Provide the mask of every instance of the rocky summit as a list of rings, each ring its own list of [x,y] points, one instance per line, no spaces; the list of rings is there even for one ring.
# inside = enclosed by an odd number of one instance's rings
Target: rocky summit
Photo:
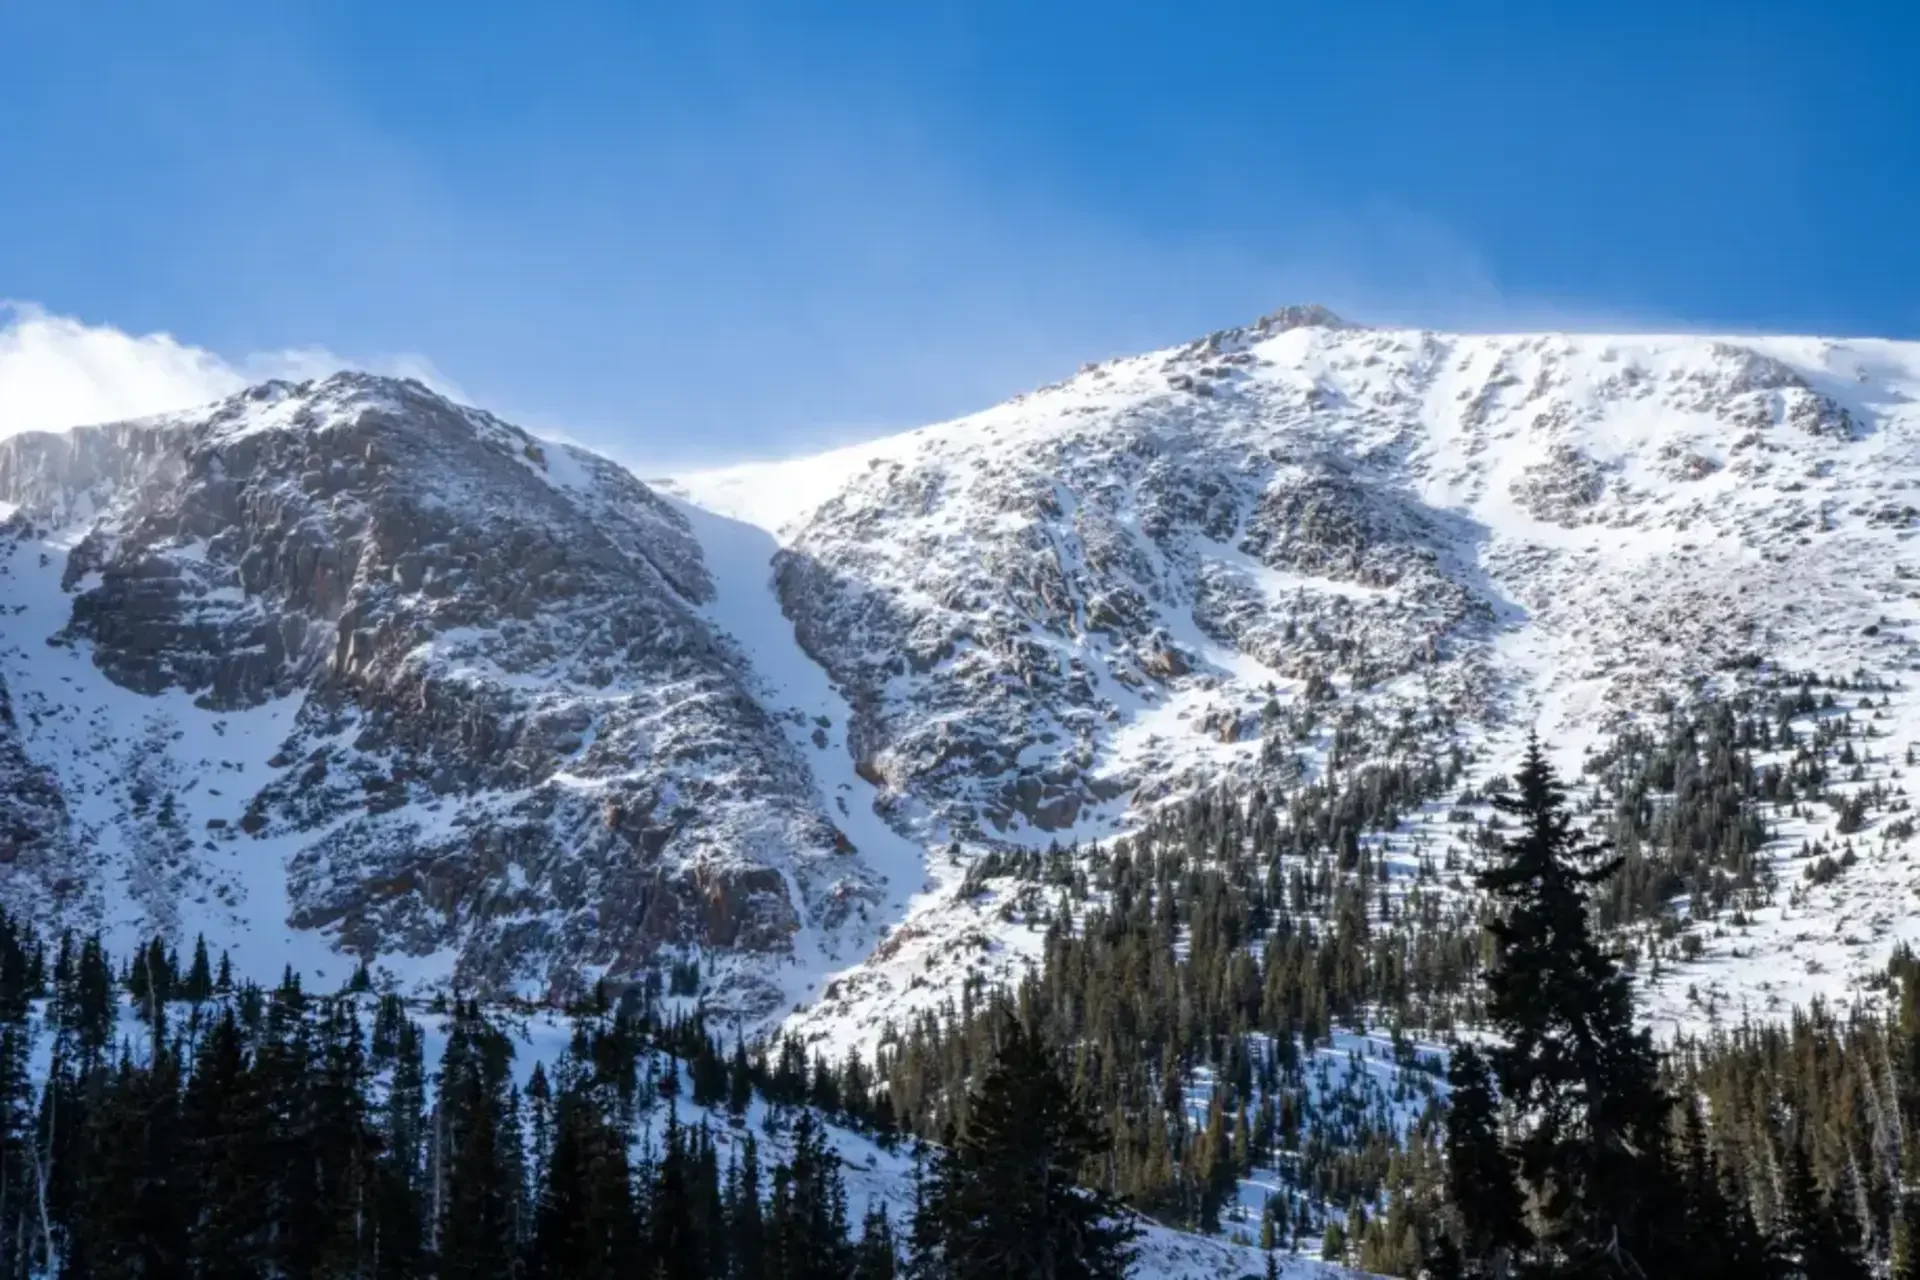
[[[618,467],[404,383],[347,375],[298,386],[270,383],[196,414],[0,441],[0,494],[12,510],[0,534],[0,598],[6,599],[0,762],[9,780],[2,846],[14,894],[114,929],[249,934],[267,965],[296,937],[412,975],[482,988],[570,987],[591,973],[633,973],[663,947],[786,951],[802,919],[829,924],[875,891],[813,799],[810,774],[748,688],[739,652],[701,616],[714,590],[685,517]]]
[[[826,455],[642,482],[607,459],[530,434],[410,383],[354,375],[262,386],[198,412],[0,440],[0,845],[9,899],[120,935],[243,937],[245,964],[342,978],[364,959],[382,981],[540,994],[693,958],[708,1002],[759,1018],[803,1004],[848,1040],[952,987],[937,975],[1017,970],[1028,950],[1005,926],[965,907],[966,866],[989,850],[1106,840],[1165,803],[1229,779],[1282,794],[1384,763],[1466,759],[1494,771],[1534,725],[1578,758],[1604,732],[1770,670],[1901,673],[1914,665],[1920,346],[1876,341],[1577,335],[1461,335],[1354,327],[1318,307],[1293,307],[1177,348],[1103,363],[981,414]],[[1920,721],[1888,702],[1896,738]]]

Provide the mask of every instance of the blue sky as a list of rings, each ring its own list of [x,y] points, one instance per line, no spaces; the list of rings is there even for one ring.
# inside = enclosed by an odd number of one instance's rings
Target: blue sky
[[[1284,5],[433,3],[183,4],[6,0],[0,27],[0,295],[137,335],[162,330],[242,365],[255,353],[316,346],[373,363],[423,357],[473,401],[659,466],[802,451],[982,407],[1091,359],[1171,343],[1296,300],[1322,300],[1358,319],[1467,327],[1669,327],[1920,335],[1920,83],[1905,52],[1919,32],[1893,5]]]

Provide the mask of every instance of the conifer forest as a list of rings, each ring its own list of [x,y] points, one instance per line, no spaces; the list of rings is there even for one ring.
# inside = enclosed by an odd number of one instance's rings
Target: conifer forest
[[[1902,948],[1857,1005],[1723,1021],[1712,1034],[1658,1041],[1636,1014],[1636,990],[1683,941],[1663,903],[1690,901],[1696,926],[1730,927],[1770,869],[1756,854],[1772,811],[1814,800],[1864,728],[1812,684],[1672,718],[1663,736],[1636,730],[1592,754],[1584,778],[1561,779],[1538,741],[1512,776],[1463,794],[1458,760],[1359,771],[1348,787],[1203,794],[1110,845],[985,855],[971,866],[967,892],[994,895],[1044,933],[1038,961],[1016,985],[971,985],[942,1014],[883,1029],[876,1052],[829,1059],[797,1035],[744,1036],[701,1007],[697,961],[551,1009],[458,996],[408,1002],[361,973],[341,991],[307,991],[291,970],[271,989],[238,977],[216,939],[111,956],[96,937],[44,936],[24,917],[0,919],[0,1272],[9,1277],[656,1277],[684,1280],[1121,1277],[1132,1273],[1140,1233],[1158,1224],[1240,1240],[1273,1276],[1302,1255],[1400,1277],[1916,1277],[1920,1266],[1920,959]],[[1464,833],[1397,886],[1357,835],[1441,796]],[[846,1135],[912,1169],[906,1203],[849,1196]],[[1858,803],[1897,815],[1905,803],[1890,787]],[[1852,853],[1808,849],[1807,873]],[[1786,740],[1786,765],[1752,763]]]

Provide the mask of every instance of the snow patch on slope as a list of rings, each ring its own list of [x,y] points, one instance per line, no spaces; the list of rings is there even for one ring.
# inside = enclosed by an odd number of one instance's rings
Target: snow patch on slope
[[[845,835],[851,856],[857,856],[885,882],[884,896],[878,910],[828,936],[805,926],[793,952],[794,971],[781,978],[797,1002],[811,1002],[834,977],[864,959],[875,944],[927,900],[936,885],[929,883],[926,850],[892,828],[875,809],[878,789],[856,773],[846,739],[852,712],[823,669],[802,651],[790,622],[783,614],[773,585],[773,559],[779,544],[767,529],[677,500],[676,507],[691,525],[714,585],[714,598],[702,611],[718,631],[733,639],[746,663],[751,687],[810,769],[819,808]],[[797,913],[805,921],[804,903],[795,901]]]
[[[271,980],[287,965],[321,990],[343,983],[355,961],[334,951],[321,934],[289,928],[288,863],[301,838],[253,839],[239,836],[246,801],[284,771],[271,763],[293,725],[301,700],[283,699],[243,711],[208,711],[178,689],[148,697],[114,683],[95,665],[87,640],[42,641],[64,631],[72,603],[62,584],[71,538],[39,530],[40,536],[0,539],[0,608],[8,626],[0,634],[0,677],[11,690],[18,727],[29,757],[58,777],[72,824],[71,839],[82,861],[50,884],[15,886],[32,901],[78,907],[80,917],[96,921],[110,950],[124,955],[158,931],[187,940],[200,933],[229,950],[240,972]]]

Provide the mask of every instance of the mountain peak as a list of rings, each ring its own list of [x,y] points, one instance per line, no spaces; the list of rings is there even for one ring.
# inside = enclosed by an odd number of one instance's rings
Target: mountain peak
[[[475,415],[417,380],[395,378],[353,370],[344,370],[298,383],[275,378],[249,387],[204,410],[168,416],[173,421],[203,420],[216,438],[234,439],[266,431],[289,429],[304,431],[324,430],[357,420],[370,411],[405,417],[426,417],[434,419],[472,419]]]
[[[1347,330],[1365,327],[1347,321],[1322,304],[1310,303],[1285,305],[1259,318],[1253,327],[1262,332],[1272,333],[1301,328],[1321,328],[1333,330]]]

